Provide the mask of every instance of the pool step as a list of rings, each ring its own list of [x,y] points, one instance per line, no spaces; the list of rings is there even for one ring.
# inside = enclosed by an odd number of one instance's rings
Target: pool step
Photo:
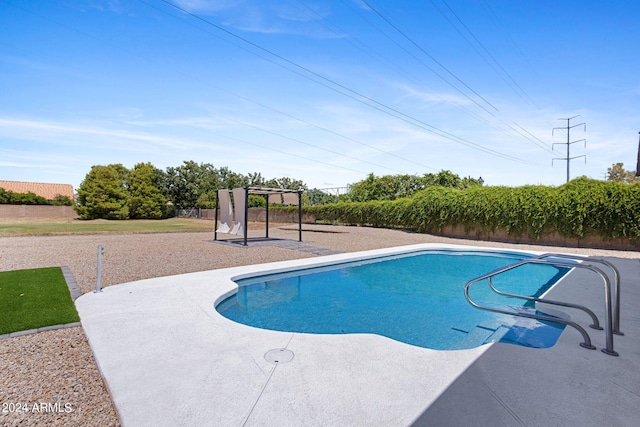
[[[491,332],[485,339],[482,344],[493,342],[498,342],[510,329],[512,327],[497,319],[492,319],[481,323],[476,328],[481,328]]]
[[[509,327],[504,325],[502,322],[495,320],[488,320],[477,325],[467,332],[465,336],[456,342],[450,349],[465,349],[474,348],[486,343],[499,341],[501,337],[505,335],[509,331]]]
[[[502,325],[497,329],[496,329],[494,333],[485,341],[485,343],[494,342],[498,342],[511,330],[511,326],[506,325]]]
[[[550,327],[534,319],[519,317],[514,317],[512,321],[506,318],[504,322],[497,318],[486,320],[470,328],[468,331],[456,328],[456,330],[465,335],[450,348],[453,349],[468,349],[477,347],[483,344],[500,341],[510,343],[518,344],[524,346],[540,348],[546,348],[554,345],[562,331],[564,327],[556,328]],[[518,307],[518,311],[529,314],[536,313],[535,309],[523,307]]]
[[[508,342],[517,344],[523,346],[538,348],[548,348],[554,345],[564,329],[564,325],[551,326],[552,324],[547,324],[539,322],[533,319],[519,319],[508,331],[504,337],[503,342]]]

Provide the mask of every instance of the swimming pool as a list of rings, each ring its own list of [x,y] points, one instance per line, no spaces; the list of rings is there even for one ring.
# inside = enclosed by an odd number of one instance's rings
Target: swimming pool
[[[234,321],[259,328],[279,331],[322,334],[341,334],[366,333],[377,334],[416,346],[440,350],[475,348],[485,343],[499,341],[534,347],[551,347],[563,330],[563,326],[478,310],[469,305],[464,297],[463,288],[468,280],[531,256],[523,253],[468,250],[422,250],[411,252],[251,277],[236,280],[238,292],[216,305],[216,310],[225,317]],[[508,292],[536,296],[540,296],[566,274],[568,270],[548,265],[531,264],[502,274],[493,281],[497,288]],[[476,286],[473,290],[473,299],[486,305],[503,306],[527,305],[516,299],[506,299],[491,292],[487,286]]]

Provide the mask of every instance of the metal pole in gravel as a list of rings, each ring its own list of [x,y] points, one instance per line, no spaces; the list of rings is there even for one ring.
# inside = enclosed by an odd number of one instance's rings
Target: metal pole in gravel
[[[101,285],[101,281],[102,261],[103,247],[102,245],[98,245],[97,260],[97,265],[96,286],[96,291],[94,292],[102,292]]]

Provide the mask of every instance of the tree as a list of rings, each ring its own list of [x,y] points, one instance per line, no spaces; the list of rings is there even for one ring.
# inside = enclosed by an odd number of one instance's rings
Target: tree
[[[282,177],[280,178],[274,178],[264,182],[264,187],[274,188],[294,190],[306,190],[307,187],[303,181],[297,180],[287,177]]]
[[[612,165],[607,171],[607,181],[621,182],[631,184],[636,182],[640,182],[640,177],[635,176],[635,171],[629,171],[625,170],[622,162],[619,162]]]
[[[227,167],[222,167],[216,171],[217,176],[219,185],[215,188],[222,189],[230,189],[244,187],[249,185],[249,179],[241,174],[232,171]]]
[[[456,188],[460,189],[465,187],[462,179],[456,174],[448,170],[441,170],[437,175],[429,174],[429,175],[433,180],[431,185],[436,185],[444,187],[452,188]]]
[[[221,188],[217,171],[212,164],[204,163],[198,164],[193,161],[184,161],[182,166],[176,167],[168,167],[166,176],[167,196],[172,201],[176,208],[184,209],[198,206],[197,205],[198,198],[205,193]]]
[[[74,209],[82,219],[95,219],[99,218],[110,219],[127,219],[129,215],[128,198],[127,190],[125,187],[126,168],[120,164],[103,166],[101,165],[92,166],[91,170],[80,185],[78,189],[77,205]]]
[[[130,171],[126,167],[121,164],[110,164],[109,167],[110,167],[114,170],[117,175],[118,178],[124,183],[126,183],[127,178]]]
[[[372,200],[394,200],[398,198],[411,197],[416,193],[430,186],[439,186],[462,189],[474,185],[481,185],[479,180],[468,178],[462,178],[448,170],[443,170],[436,174],[425,174],[421,176],[413,175],[386,175],[381,177],[377,177],[371,173],[363,180],[351,185],[351,191],[344,199],[356,202],[362,202]]]
[[[265,185],[265,181],[261,174],[262,173],[256,172],[252,173],[247,174],[247,181],[248,181],[247,185],[251,187],[264,187]]]
[[[203,209],[215,209],[217,200],[217,190],[212,190],[200,195],[196,202],[195,207]]]
[[[309,205],[316,205],[332,203],[338,203],[339,197],[335,195],[327,193],[319,189],[315,188],[308,191],[307,192],[309,200]]]
[[[260,173],[251,173],[246,176],[232,171],[227,166],[217,169],[211,164],[185,161],[179,167],[167,167],[166,172],[156,168],[150,163],[138,163],[130,170],[120,164],[113,164],[106,166],[93,166],[78,190],[77,211],[81,218],[87,219],[100,218],[112,219],[163,218],[168,212],[167,206],[171,200],[173,207],[180,209],[196,208],[214,208],[216,204],[216,190],[252,186],[268,186],[287,189],[306,189],[304,182],[285,177],[266,182]],[[266,205],[263,197],[251,197],[250,207]],[[0,192],[0,204],[9,196]]]
[[[126,185],[128,190],[128,196],[129,218],[134,219],[159,219],[165,216],[167,204],[167,198],[162,194],[163,176],[163,172],[155,167],[150,163],[138,163],[127,175]]]

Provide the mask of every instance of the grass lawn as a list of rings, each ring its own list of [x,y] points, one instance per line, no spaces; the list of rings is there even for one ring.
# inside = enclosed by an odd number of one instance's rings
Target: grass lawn
[[[19,236],[31,236],[54,235],[121,233],[147,233],[170,232],[199,232],[208,231],[213,232],[213,220],[205,220],[185,218],[173,218],[161,220],[84,220],[64,218],[44,218],[40,219],[34,218],[0,219],[0,237]]]
[[[45,268],[0,272],[0,335],[20,331],[40,328],[47,326],[77,322],[80,320],[60,267]]]

